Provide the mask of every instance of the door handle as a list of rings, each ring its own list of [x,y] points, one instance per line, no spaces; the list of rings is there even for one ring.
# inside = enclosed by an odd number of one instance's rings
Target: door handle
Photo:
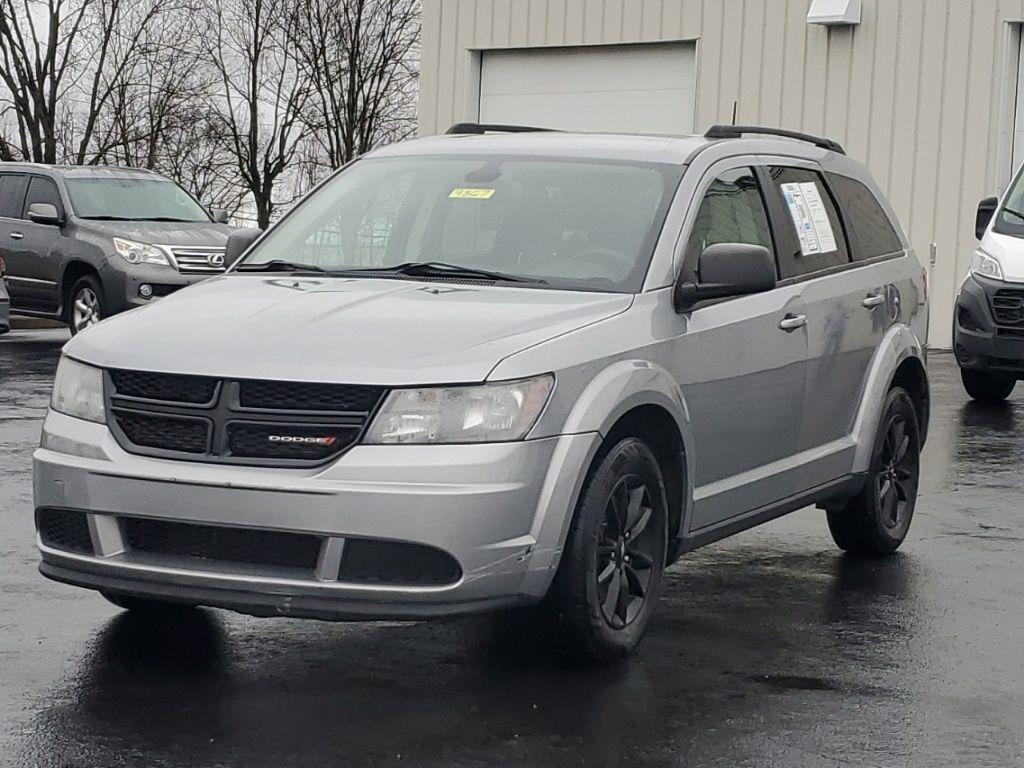
[[[20,240],[24,238],[24,237],[23,233],[19,232],[12,232],[10,235],[11,239]]]
[[[873,309],[885,303],[886,299],[885,294],[869,294],[862,302],[863,306],[868,309]]]
[[[807,319],[806,315],[800,315],[788,314],[779,322],[779,328],[789,333],[791,333],[807,325]]]

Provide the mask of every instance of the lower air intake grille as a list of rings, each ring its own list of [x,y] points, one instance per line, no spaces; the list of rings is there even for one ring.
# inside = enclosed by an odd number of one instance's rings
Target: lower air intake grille
[[[210,424],[206,419],[182,417],[167,417],[118,409],[113,411],[119,427],[133,444],[164,450],[198,454],[202,454],[208,451]]]
[[[84,512],[56,509],[39,509],[36,514],[36,524],[43,544],[52,548],[87,554],[94,554],[87,517]]]
[[[461,577],[461,569],[456,560],[443,551],[424,545],[368,539],[346,539],[338,578],[340,582],[414,586],[436,586],[454,583]]]
[[[1024,290],[1016,289],[999,289],[990,299],[994,317],[999,325],[1018,326],[1024,324]]]
[[[256,565],[301,569],[311,572],[315,570],[322,540],[314,535],[203,525],[137,518],[122,518],[124,540],[130,550],[145,553]]]

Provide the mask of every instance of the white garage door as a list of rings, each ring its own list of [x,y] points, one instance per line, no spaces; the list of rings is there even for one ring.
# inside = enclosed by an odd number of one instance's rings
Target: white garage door
[[[482,52],[479,122],[487,123],[533,125],[568,130],[651,133],[662,134],[691,134],[694,127],[696,46],[692,43],[658,43],[590,47],[530,49]]]

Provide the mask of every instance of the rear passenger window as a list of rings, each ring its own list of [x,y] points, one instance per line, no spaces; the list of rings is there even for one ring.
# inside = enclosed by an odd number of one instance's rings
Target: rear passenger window
[[[684,271],[687,279],[696,281],[698,260],[702,252],[709,246],[724,243],[739,243],[763,246],[774,252],[767,214],[757,179],[751,168],[740,168],[723,173],[713,181],[704,196],[690,235],[684,259]]]
[[[780,263],[783,279],[802,276],[850,263],[850,256],[838,210],[821,175],[811,170],[787,167],[770,167],[768,171],[788,213],[799,247],[793,254],[785,254]]]
[[[20,218],[26,189],[27,179],[24,175],[8,174],[0,174],[0,216],[11,218]]]
[[[851,178],[834,174],[828,174],[828,179],[844,213],[844,218],[849,228],[854,261],[861,261],[904,251],[902,242],[887,215],[873,192],[861,182]]]
[[[25,199],[25,206],[26,216],[29,206],[35,203],[41,203],[50,204],[56,207],[58,213],[61,213],[63,208],[59,193],[55,183],[49,179],[33,176],[29,184],[28,193]]]

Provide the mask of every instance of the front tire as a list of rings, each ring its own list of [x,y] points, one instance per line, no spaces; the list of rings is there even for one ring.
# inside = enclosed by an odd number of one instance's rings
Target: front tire
[[[861,491],[840,508],[829,509],[827,514],[829,527],[834,541],[840,548],[853,554],[868,556],[884,556],[894,553],[906,538],[915,511],[920,471],[920,433],[917,415],[912,399],[906,390],[895,386],[887,395],[873,452],[870,473]]]
[[[1017,383],[1015,378],[1004,374],[977,371],[961,368],[961,376],[964,387],[970,397],[979,402],[987,404],[997,404],[1006,400],[1013,391]]]
[[[84,275],[75,282],[69,295],[69,300],[65,318],[73,336],[88,327],[97,323],[106,317],[106,308],[101,284],[98,278],[93,275]]]
[[[561,631],[570,648],[588,661],[605,663],[625,656],[636,648],[643,636],[656,605],[664,570],[666,557],[668,512],[665,485],[657,460],[648,446],[637,438],[626,438],[615,445],[592,471],[581,493],[552,594]]]

